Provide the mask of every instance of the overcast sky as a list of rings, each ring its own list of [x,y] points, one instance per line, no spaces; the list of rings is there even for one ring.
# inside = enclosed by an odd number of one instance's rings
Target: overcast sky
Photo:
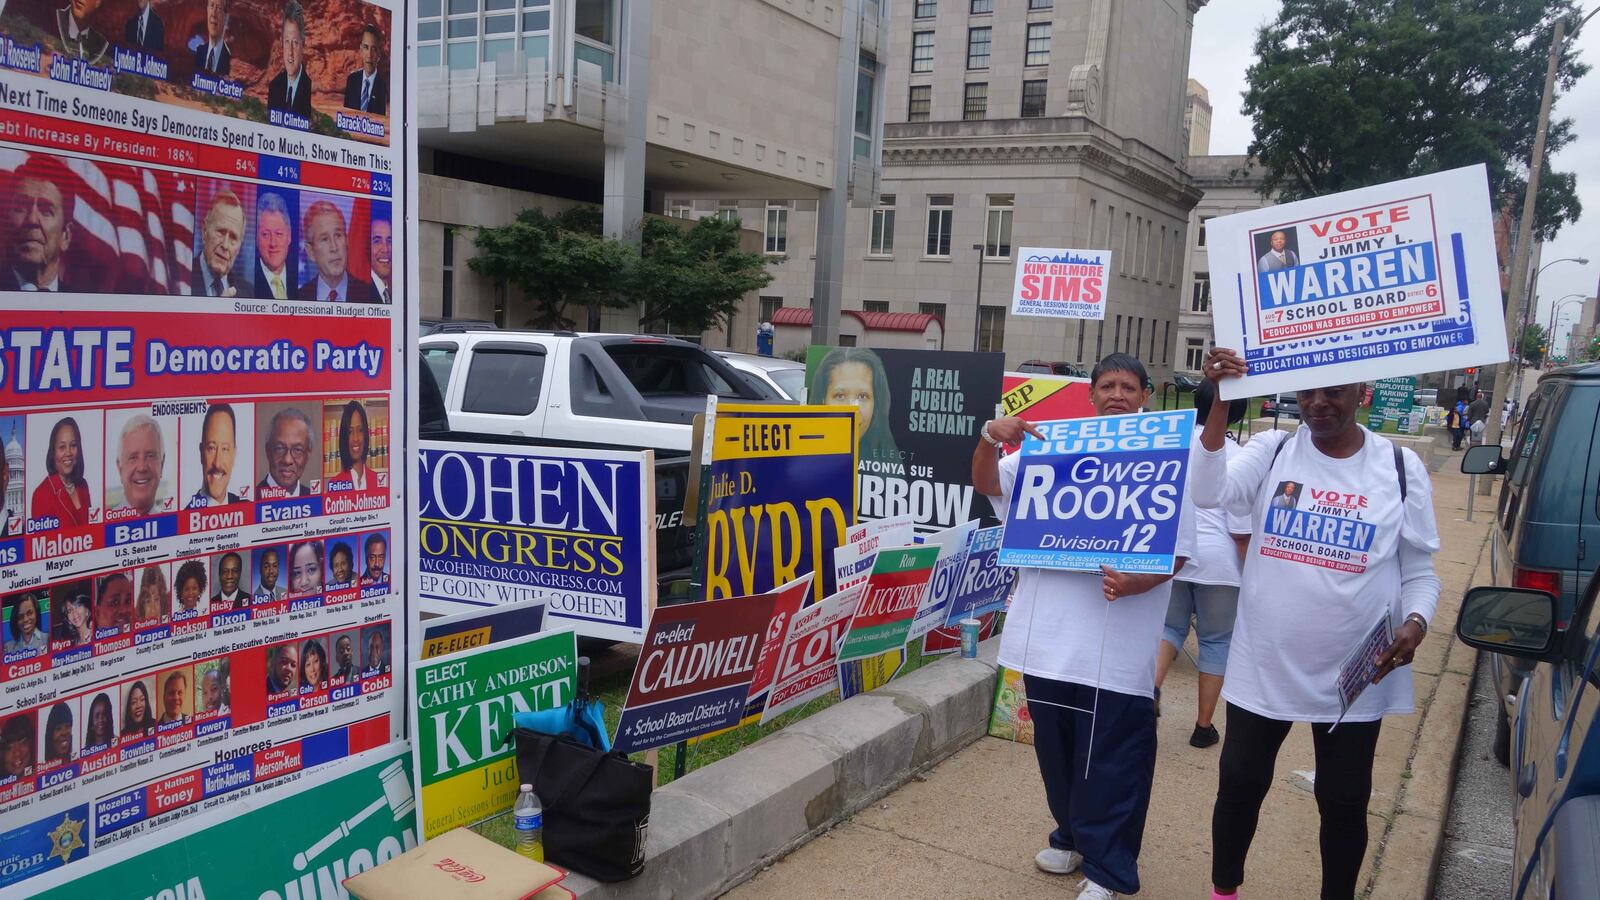
[[[1553,160],[1556,170],[1577,172],[1578,193],[1586,211],[1577,223],[1565,226],[1554,242],[1544,246],[1542,260],[1545,264],[1567,257],[1586,257],[1592,261],[1586,267],[1570,262],[1552,266],[1539,278],[1539,322],[1547,325],[1552,304],[1568,294],[1595,296],[1600,279],[1600,16],[1595,17],[1578,36],[1579,57],[1594,68],[1569,94],[1558,95],[1554,114],[1575,119],[1576,139]],[[1241,113],[1246,68],[1254,61],[1253,47],[1256,27],[1274,17],[1279,6],[1278,0],[1213,0],[1196,15],[1190,75],[1207,87],[1213,109],[1211,154],[1243,154],[1252,138],[1252,122]],[[1579,303],[1570,303],[1561,314],[1575,321]],[[1590,12],[1598,0],[1580,0],[1579,6]],[[1564,336],[1566,327],[1557,330]]]

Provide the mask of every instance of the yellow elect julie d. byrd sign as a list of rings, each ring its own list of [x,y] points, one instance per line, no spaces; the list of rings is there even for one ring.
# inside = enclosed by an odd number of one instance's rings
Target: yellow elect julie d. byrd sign
[[[855,411],[851,407],[717,405],[707,435],[701,463],[708,467],[708,491],[702,528],[706,597],[711,600],[765,593],[816,570],[811,597],[815,601],[833,592],[832,552],[842,541],[854,518],[856,481]]]

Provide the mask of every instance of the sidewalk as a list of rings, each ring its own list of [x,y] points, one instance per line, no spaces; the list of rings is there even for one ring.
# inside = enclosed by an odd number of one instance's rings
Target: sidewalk
[[[1073,897],[1078,879],[1044,875],[1032,862],[1051,828],[1032,747],[985,737],[785,858],[726,896],[739,899],[893,894],[901,898],[942,897]],[[1379,745],[1369,814],[1371,839],[1363,876],[1364,897],[1412,900],[1427,896],[1441,844],[1455,760],[1467,707],[1475,653],[1455,640],[1453,632],[1461,597],[1481,563],[1487,581],[1486,539],[1493,498],[1478,498],[1474,523],[1464,521],[1468,479],[1456,471],[1460,454],[1445,452],[1434,478],[1435,506],[1443,546],[1435,561],[1443,586],[1438,612],[1414,663],[1418,713],[1386,720]],[[1196,750],[1186,743],[1194,716],[1195,672],[1187,658],[1179,657],[1164,688],[1156,778],[1141,860],[1142,898],[1195,898],[1209,896],[1210,829],[1219,748]],[[1316,897],[1320,878],[1310,730],[1298,726],[1284,745],[1251,854],[1245,896],[1256,899]]]

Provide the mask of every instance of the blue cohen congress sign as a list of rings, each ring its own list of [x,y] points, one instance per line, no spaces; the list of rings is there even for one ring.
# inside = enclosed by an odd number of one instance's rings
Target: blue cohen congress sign
[[[1094,571],[1104,564],[1127,573],[1172,573],[1194,423],[1194,410],[1184,410],[1056,421],[1037,425],[1046,440],[1029,438],[1023,443],[999,557],[1000,565]]]
[[[420,593],[425,611],[443,614],[506,603],[544,603],[549,627],[573,626],[579,635],[639,643],[654,599],[653,456],[649,453],[422,441],[420,447],[418,486],[418,537]]]

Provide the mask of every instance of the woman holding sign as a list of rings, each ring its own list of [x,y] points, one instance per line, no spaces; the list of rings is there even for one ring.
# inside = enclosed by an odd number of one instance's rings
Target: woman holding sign
[[[1271,781],[1278,750],[1295,721],[1311,725],[1316,765],[1315,794],[1321,818],[1322,898],[1352,898],[1368,839],[1367,809],[1377,740],[1383,716],[1413,712],[1413,685],[1408,665],[1424,636],[1441,588],[1431,558],[1439,547],[1428,472],[1416,455],[1361,427],[1355,418],[1363,387],[1358,383],[1298,391],[1303,424],[1292,434],[1273,431],[1255,437],[1231,459],[1224,456],[1226,406],[1211,407],[1190,477],[1195,504],[1252,517],[1253,531],[1243,567],[1236,623],[1223,692],[1228,726],[1221,754],[1219,788],[1213,816],[1213,898],[1233,898],[1244,879],[1244,864]],[[1235,352],[1217,347],[1207,357],[1204,374],[1213,381],[1244,375],[1246,364]],[[1285,508],[1271,500],[1290,481],[1300,486],[1298,504]]]
[[[1035,726],[1034,743],[1049,808],[1057,826],[1036,858],[1038,869],[1055,874],[1084,873],[1078,900],[1102,900],[1139,891],[1138,861],[1154,772],[1156,748],[1154,692],[1155,664],[1171,593],[1170,574],[1131,574],[1104,567],[1099,574],[1021,567],[999,654],[1001,666],[1023,673],[1029,711]],[[987,422],[972,461],[973,485],[990,498],[997,515],[1005,519],[1022,454],[1016,452],[997,462],[998,446],[1019,443],[1026,434],[1044,438],[1033,425],[1012,416]],[[1115,352],[1092,370],[1089,398],[1098,416],[1139,413],[1150,395],[1144,365],[1130,355]],[[1175,554],[1179,570],[1195,553],[1195,518],[1186,499],[1181,508]]]

